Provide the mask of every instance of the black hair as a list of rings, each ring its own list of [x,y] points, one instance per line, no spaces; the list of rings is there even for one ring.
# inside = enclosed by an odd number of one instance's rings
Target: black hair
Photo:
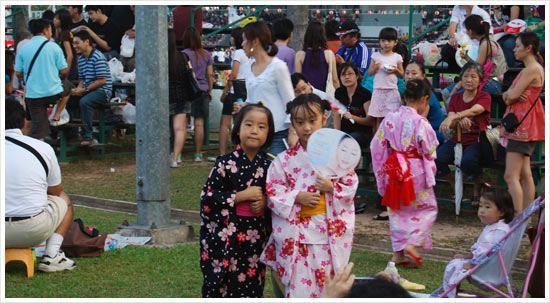
[[[421,72],[424,77],[424,81],[425,83],[430,89],[434,94],[435,92],[431,84],[427,78],[425,77],[426,73],[426,70],[424,65],[423,62],[416,60],[412,60],[406,65],[414,64],[418,66]]]
[[[290,36],[294,28],[294,26],[293,22],[289,19],[285,18],[283,18],[276,20],[273,24],[273,35],[275,39],[283,40],[287,40]]]
[[[59,18],[61,31],[66,31],[71,29],[72,24],[72,20],[69,11],[65,9],[60,9],[55,12],[54,18],[55,17]]]
[[[345,62],[339,66],[338,75],[340,78],[344,72],[349,69],[351,69],[354,71],[358,78],[358,82],[361,81],[362,77],[362,76],[358,67],[353,63],[349,62]]]
[[[483,78],[483,69],[481,65],[476,62],[472,61],[469,61],[463,66],[459,76],[460,79],[462,80],[464,74],[467,70],[474,69],[475,71],[478,75],[480,79],[480,84]]]
[[[89,43],[92,47],[93,45],[93,41],[91,36],[87,31],[83,30],[76,32],[73,37],[77,37],[81,40],[83,41],[88,40]]]
[[[395,46],[392,51],[397,54],[401,55],[403,62],[403,69],[405,69],[408,64],[410,59],[409,56],[408,48],[407,44],[402,41],[398,40],[396,45]]]
[[[311,21],[308,25],[304,36],[303,45],[303,50],[307,51],[308,47],[312,52],[311,64],[314,68],[319,65],[319,52],[324,52],[327,48],[327,41],[324,28],[320,21]]]
[[[5,130],[12,129],[21,129],[24,127],[25,115],[25,111],[22,105],[12,96],[8,96],[5,100]]]
[[[336,34],[338,31],[339,25],[338,21],[334,20],[330,20],[325,23],[325,29],[327,40],[339,40],[339,38]]]
[[[392,40],[397,41],[398,39],[398,35],[396,30],[395,29],[395,28],[390,27],[386,27],[382,29],[379,34],[379,40],[383,40],[381,39],[388,40]]]
[[[186,69],[185,68],[184,64],[189,64],[186,55],[182,52],[177,49],[175,31],[169,27],[168,32],[168,51],[169,73],[169,82],[175,81],[182,80],[183,76],[182,70]]]
[[[487,184],[482,184],[481,193],[481,197],[494,203],[498,210],[502,212],[505,223],[510,223],[514,216],[514,208],[513,201],[511,196],[507,190],[503,188],[496,188]]]
[[[430,96],[431,91],[429,86],[428,86],[424,80],[416,79],[412,79],[414,80],[407,81],[406,84],[406,88],[404,94],[405,100],[409,102],[414,102],[421,99],[422,97],[426,96]]]
[[[77,9],[79,14],[82,14],[83,8],[83,6],[81,5],[69,5],[66,7],[70,7],[75,8]]]
[[[268,56],[272,57],[276,55],[278,51],[277,45],[272,41],[271,36],[271,32],[266,22],[262,21],[253,22],[248,24],[244,27],[243,33],[247,40],[252,41],[258,39],[263,49],[267,52]]]
[[[52,10],[48,9],[46,10],[42,13],[41,18],[49,21],[53,21],[54,16],[54,12]]]
[[[274,130],[274,121],[273,116],[270,110],[262,104],[258,103],[259,104],[249,104],[241,108],[235,118],[234,125],[231,134],[231,138],[232,142],[236,145],[240,144],[240,138],[239,134],[242,123],[247,113],[254,110],[258,110],[263,112],[266,114],[268,122],[268,134],[265,142],[260,149],[266,149],[272,144],[275,131]]]
[[[96,11],[101,10],[102,13],[105,14],[105,11],[103,6],[101,5],[86,5],[85,9],[87,13],[88,12],[91,11],[98,12]]]
[[[29,29],[33,36],[39,35],[47,28],[52,26],[52,24],[50,21],[43,19],[33,19],[31,20],[30,20],[28,25]]]
[[[305,76],[301,73],[293,73],[291,76],[291,81],[294,89],[300,81],[301,80],[305,82],[306,83],[308,83],[308,81]]]
[[[380,277],[376,277],[369,280],[357,280],[353,283],[352,287],[346,297],[347,298],[412,298],[408,291],[401,286],[395,283]]]
[[[242,49],[243,37],[242,38],[243,28],[239,27],[234,27],[231,32],[231,36],[234,40],[235,44],[235,49]]]
[[[323,115],[325,111],[331,109],[330,104],[327,100],[323,100],[318,96],[314,94],[303,94],[298,96],[293,100],[287,104],[286,109],[286,113],[291,115],[291,121],[293,121],[298,112],[299,109],[303,109],[308,114],[313,116],[317,114]]]
[[[481,36],[480,43],[485,40],[487,44],[486,60],[488,60],[491,53],[492,55],[492,49],[493,45],[490,39],[490,30],[491,26],[488,22],[484,21],[481,16],[473,14],[469,16],[464,20],[464,25],[467,30],[471,30],[475,34]]]
[[[532,32],[524,32],[519,35],[517,39],[520,39],[521,42],[524,47],[532,46],[532,52],[535,56],[539,64],[544,65],[544,61],[539,51],[540,45],[540,41],[536,33]]]

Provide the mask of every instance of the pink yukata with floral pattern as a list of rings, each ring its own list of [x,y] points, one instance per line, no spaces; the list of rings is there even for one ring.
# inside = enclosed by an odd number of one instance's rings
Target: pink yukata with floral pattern
[[[326,213],[304,218],[300,216],[301,204],[294,202],[299,192],[315,192],[316,173],[308,161],[307,153],[299,143],[293,147],[278,155],[269,168],[266,183],[266,193],[268,197],[268,207],[272,212],[272,233],[261,256],[260,260],[278,274],[285,288],[285,297],[320,297],[323,290],[326,269],[331,264],[333,271],[339,271],[348,263],[352,247],[355,218],[354,209],[354,198],[358,184],[358,179],[355,172],[351,171],[346,175],[338,179],[333,180],[333,193],[325,193]]]
[[[379,195],[383,196],[388,182],[388,177],[382,166],[394,150],[403,152],[409,149],[415,149],[422,158],[408,158],[413,179],[416,201],[407,206],[401,205],[400,209],[396,210],[388,208],[390,228],[390,235],[393,251],[402,251],[408,245],[420,246],[426,249],[432,249],[431,228],[437,217],[437,203],[433,189],[436,183],[435,177],[436,169],[435,159],[438,142],[436,135],[429,122],[414,109],[407,106],[401,106],[396,112],[390,113],[385,117],[371,142],[372,163],[376,178]],[[401,161],[405,160],[401,157]]]
[[[443,286],[444,291],[448,290],[451,286],[457,284],[467,271],[467,269],[464,269],[464,265],[471,262],[473,258],[478,258],[485,254],[496,244],[501,241],[504,236],[509,232],[510,227],[502,219],[485,227],[477,240],[470,249],[473,257],[472,259],[454,259],[450,261],[446,267],[444,275]],[[456,297],[456,288],[447,294],[447,297]]]

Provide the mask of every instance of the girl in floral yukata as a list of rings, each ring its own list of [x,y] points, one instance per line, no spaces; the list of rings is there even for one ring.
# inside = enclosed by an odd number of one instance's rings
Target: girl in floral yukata
[[[443,291],[446,291],[458,283],[460,283],[459,279],[464,277],[464,273],[473,267],[472,259],[477,258],[485,254],[509,232],[509,227],[508,223],[511,222],[514,216],[514,207],[512,199],[509,193],[503,189],[497,190],[485,184],[482,188],[483,191],[480,199],[480,203],[478,211],[478,216],[481,222],[486,225],[479,237],[471,248],[469,253],[463,254],[456,254],[453,259],[448,264],[445,270],[443,284]],[[457,288],[447,293],[447,297],[456,297]]]
[[[324,288],[325,271],[331,268],[335,271],[342,270],[348,262],[351,251],[355,217],[354,212],[354,197],[358,183],[357,174],[352,170],[346,175],[338,179],[331,180],[320,177],[309,163],[307,156],[308,139],[317,130],[323,127],[327,119],[325,111],[330,109],[329,103],[313,94],[305,94],[299,96],[287,105],[287,111],[291,116],[291,122],[299,138],[297,144],[279,155],[272,163],[268,172],[266,187],[268,206],[272,212],[272,233],[260,260],[273,270],[273,278],[284,291],[285,297],[320,297]]]
[[[383,196],[382,204],[388,207],[389,212],[390,236],[394,253],[392,259],[396,264],[409,267],[419,267],[424,263],[416,248],[431,249],[431,228],[437,216],[437,203],[434,192],[436,166],[434,161],[438,144],[435,132],[428,121],[419,114],[425,111],[428,104],[427,100],[430,96],[430,87],[422,80],[415,79],[407,82],[405,94],[406,105],[400,107],[397,111],[388,114],[382,122],[371,143],[372,162],[379,194]]]
[[[260,104],[252,104],[243,107],[236,118],[232,134],[232,141],[239,146],[234,152],[218,157],[216,162],[201,193],[200,265],[204,278],[202,289],[202,297],[262,297],[265,278],[265,265],[258,261],[265,245],[266,235],[266,210],[265,184],[267,171],[272,159],[263,150],[271,144],[274,133],[274,124],[272,115],[269,109]]]

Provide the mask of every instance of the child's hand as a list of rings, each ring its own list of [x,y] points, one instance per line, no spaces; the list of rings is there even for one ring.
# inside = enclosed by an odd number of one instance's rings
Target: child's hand
[[[249,201],[257,201],[262,199],[263,197],[263,192],[261,187],[257,186],[251,186],[246,189],[240,192],[238,192],[235,200],[238,202]]]
[[[328,179],[318,176],[317,177],[315,185],[315,186],[319,191],[324,192],[329,192],[329,193],[333,191],[333,186],[332,182]]]
[[[320,194],[317,192],[300,192],[296,197],[296,202],[304,206],[310,207],[314,207],[319,203],[320,199]]]
[[[324,289],[322,297],[329,298],[341,298],[346,297],[352,287],[355,280],[355,276],[352,272],[353,266],[354,264],[350,262],[343,269],[337,273],[335,273],[334,278],[331,279],[330,275],[331,271],[331,266],[329,265],[325,271],[325,276]]]
[[[376,62],[375,61],[374,68],[374,72],[376,72],[382,67],[382,63]]]
[[[470,263],[466,263],[463,265],[463,269],[469,270],[469,269],[473,268],[473,265]]]
[[[255,201],[251,202],[250,205],[252,212],[259,214],[259,213],[263,212],[264,209],[266,204],[266,197],[262,195],[262,199]]]

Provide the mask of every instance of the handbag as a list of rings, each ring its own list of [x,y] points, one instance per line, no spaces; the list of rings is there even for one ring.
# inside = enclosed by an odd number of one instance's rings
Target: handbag
[[[104,247],[107,235],[100,235],[98,229],[84,225],[81,219],[78,218],[73,221],[69,230],[64,238],[61,248],[68,257],[95,257],[104,252]]]
[[[506,116],[504,116],[501,122],[507,133],[514,133],[519,126],[523,123],[527,116],[537,103],[539,100],[538,98],[531,106],[530,108],[524,116],[521,121],[518,121],[517,117],[513,112],[509,112]]]
[[[189,59],[185,53],[182,53],[185,59],[184,62],[183,73],[183,77],[182,81],[183,83],[185,94],[187,97],[187,101],[193,101],[198,99],[202,97],[205,92],[200,89],[199,85],[192,68],[188,65]]]

